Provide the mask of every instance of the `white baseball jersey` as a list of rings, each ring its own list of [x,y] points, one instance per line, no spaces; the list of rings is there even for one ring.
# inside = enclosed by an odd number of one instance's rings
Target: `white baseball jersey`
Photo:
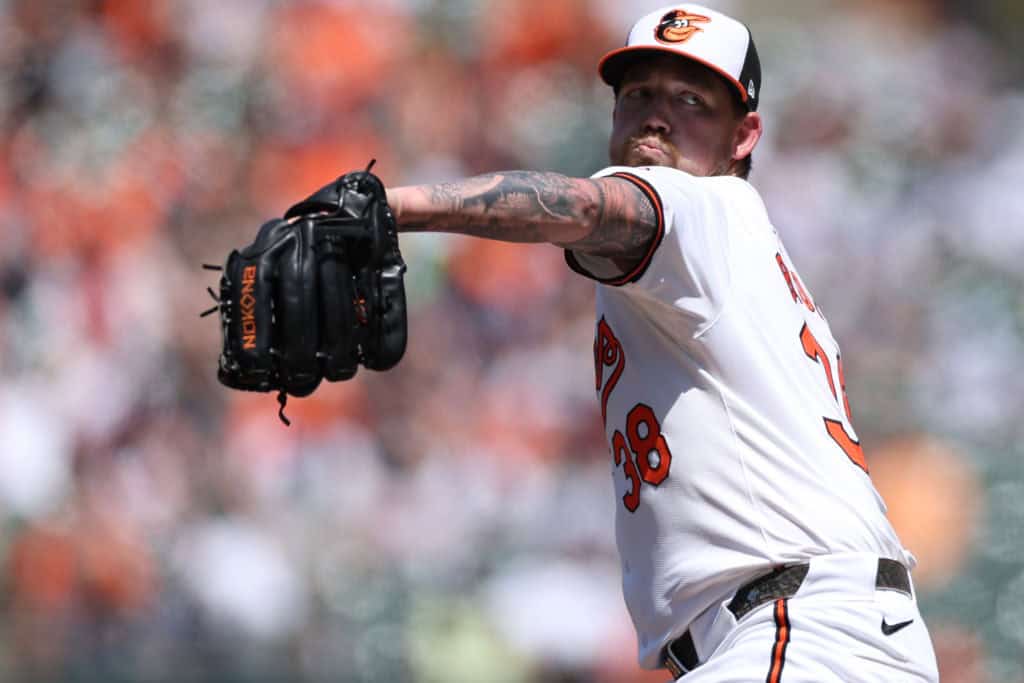
[[[871,483],[849,413],[839,350],[826,321],[791,262],[755,188],[736,177],[695,177],[675,169],[610,167],[593,176],[623,176],[641,187],[660,210],[662,221],[650,251],[633,272],[622,274],[609,260],[567,251],[572,268],[597,280],[595,356],[596,386],[611,452],[616,494],[616,531],[626,603],[637,631],[642,666],[658,668],[663,646],[709,606],[730,596],[739,585],[779,564],[832,553],[865,552],[913,564],[885,516],[885,506]]]

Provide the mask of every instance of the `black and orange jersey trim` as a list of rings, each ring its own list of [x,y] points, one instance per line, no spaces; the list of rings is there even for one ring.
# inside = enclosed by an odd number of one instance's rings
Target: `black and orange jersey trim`
[[[788,599],[778,599],[774,605],[774,616],[776,627],[776,637],[772,650],[770,668],[765,683],[781,683],[781,678],[785,662],[786,652],[790,639],[790,625],[788,609]]]
[[[586,270],[577,260],[572,251],[567,249],[565,253],[566,262],[572,270],[599,283],[611,286],[621,286],[639,280],[647,270],[653,257],[661,243],[665,233],[665,222],[664,205],[658,192],[650,183],[636,175],[626,172],[617,172],[604,177],[621,178],[630,181],[635,185],[646,195],[655,211],[657,223],[655,233],[644,256],[633,269],[625,274],[609,278],[598,277]]]

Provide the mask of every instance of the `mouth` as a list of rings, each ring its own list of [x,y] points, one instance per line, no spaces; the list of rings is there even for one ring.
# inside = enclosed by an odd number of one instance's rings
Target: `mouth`
[[[649,153],[653,152],[667,156],[667,152],[662,146],[654,144],[642,142],[634,144],[634,149],[639,152],[644,153]]]
[[[668,159],[672,159],[672,154],[669,148],[665,144],[658,140],[653,138],[641,138],[643,139],[634,140],[629,144],[629,148],[633,154],[645,158],[655,159],[659,158]]]

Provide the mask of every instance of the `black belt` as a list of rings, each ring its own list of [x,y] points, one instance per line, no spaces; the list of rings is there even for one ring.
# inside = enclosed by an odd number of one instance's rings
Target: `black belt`
[[[737,621],[763,604],[795,595],[809,571],[809,563],[782,567],[755,579],[739,588],[727,607]],[[698,666],[699,663],[693,639],[688,630],[667,645],[663,659],[664,665],[676,679]],[[909,572],[901,563],[891,559],[879,558],[875,581],[876,589],[896,590],[911,595]]]

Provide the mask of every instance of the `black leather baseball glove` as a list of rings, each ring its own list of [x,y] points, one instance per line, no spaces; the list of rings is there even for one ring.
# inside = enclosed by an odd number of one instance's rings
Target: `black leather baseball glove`
[[[322,380],[337,381],[353,378],[359,364],[379,372],[393,367],[403,356],[407,339],[406,308],[403,278],[406,267],[399,250],[394,218],[388,206],[383,183],[369,169],[346,174],[289,209],[283,218],[264,222],[253,244],[230,253],[224,267],[204,266],[222,271],[218,305],[202,314],[220,313],[223,343],[219,359],[218,380],[230,389],[278,393],[281,420],[290,425],[283,412],[288,395],[300,397],[312,393]]]

